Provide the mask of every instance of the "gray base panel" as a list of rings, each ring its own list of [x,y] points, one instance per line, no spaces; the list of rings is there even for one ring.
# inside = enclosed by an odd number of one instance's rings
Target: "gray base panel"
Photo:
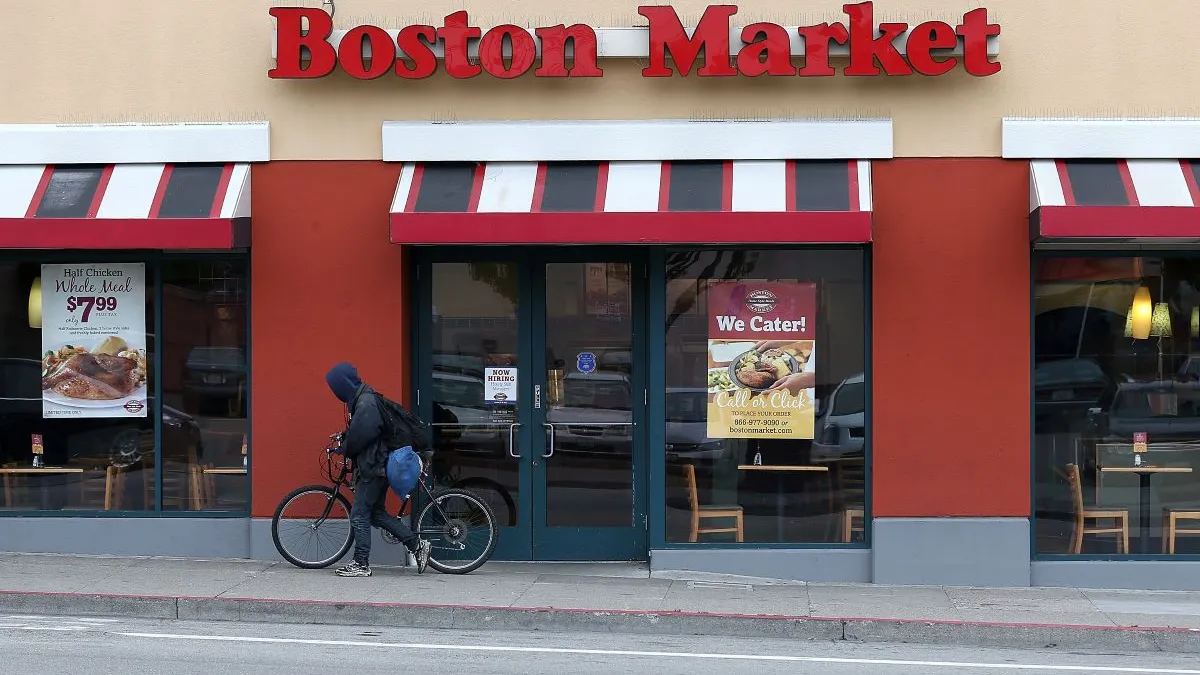
[[[880,584],[1003,587],[1021,587],[1030,585],[1030,532],[1028,518],[875,518],[873,522],[873,582]]]

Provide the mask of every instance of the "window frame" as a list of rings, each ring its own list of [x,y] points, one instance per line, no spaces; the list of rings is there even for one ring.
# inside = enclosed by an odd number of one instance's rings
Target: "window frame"
[[[1157,249],[1139,250],[1098,250],[1085,248],[1042,250],[1031,247],[1031,259],[1028,294],[1029,306],[1029,413],[1030,425],[1029,448],[1030,519],[1029,535],[1030,557],[1032,562],[1073,562],[1086,561],[1131,562],[1159,561],[1192,562],[1200,561],[1200,553],[1152,554],[1130,553],[1042,553],[1038,551],[1038,513],[1036,401],[1036,383],[1034,379],[1036,368],[1036,315],[1037,261],[1042,259],[1063,258],[1115,258],[1164,257],[1200,260],[1200,250]],[[1196,480],[1200,482],[1200,473],[1195,473]],[[1151,524],[1155,520],[1151,514]]]
[[[35,518],[249,518],[252,510],[253,462],[253,416],[246,414],[246,452],[245,509],[164,510],[162,488],[162,369],[163,265],[170,262],[233,259],[243,260],[245,264],[247,288],[246,305],[246,395],[248,412],[253,389],[252,346],[252,273],[251,257],[248,250],[228,251],[161,251],[99,250],[34,250],[0,249],[0,263],[32,263],[143,262],[154,281],[152,289],[154,310],[150,329],[154,331],[156,346],[153,360],[155,409],[154,413],[154,461],[155,503],[153,509],[127,510],[59,509],[55,510],[25,509],[0,509],[0,518],[30,517]]]
[[[813,252],[830,251],[858,251],[862,257],[864,349],[863,362],[865,407],[864,414],[864,517],[862,541],[849,543],[835,542],[761,542],[705,541],[691,542],[669,541],[666,537],[666,458],[664,452],[649,452],[649,469],[651,474],[649,502],[649,549],[654,550],[722,550],[726,549],[783,550],[871,550],[873,538],[873,452],[873,402],[872,249],[871,244],[819,245],[797,245],[772,246],[772,250]],[[664,448],[666,440],[666,374],[665,367],[666,329],[665,325],[667,288],[666,269],[666,254],[670,251],[685,249],[740,250],[761,250],[762,246],[753,244],[708,246],[683,244],[651,247],[648,260],[649,297],[646,305],[649,353],[647,419],[656,420],[648,425],[647,443],[649,448]]]

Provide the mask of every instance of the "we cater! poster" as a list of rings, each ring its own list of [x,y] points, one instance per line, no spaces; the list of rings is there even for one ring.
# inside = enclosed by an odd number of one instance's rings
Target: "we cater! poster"
[[[813,395],[816,367],[814,349],[815,340],[816,288],[814,283],[742,280],[711,282],[708,287],[708,398],[707,435],[712,438],[814,438],[815,400]]]

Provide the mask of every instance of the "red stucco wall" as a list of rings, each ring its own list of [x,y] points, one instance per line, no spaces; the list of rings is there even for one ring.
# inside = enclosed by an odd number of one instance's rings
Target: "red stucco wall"
[[[342,428],[342,410],[325,385],[324,372],[337,361],[348,360],[357,365],[363,378],[392,397],[402,400],[407,388],[405,352],[409,328],[404,302],[406,276],[401,248],[388,242],[388,217],[401,166],[368,161],[277,161],[252,167],[253,221],[251,298],[252,360],[253,516],[270,517],[283,494],[302,484],[322,481],[317,460],[329,434]]]
[[[874,217],[873,276],[873,509],[876,517],[1025,516],[1030,515],[1030,312],[1028,216],[1028,163],[995,159],[903,159],[873,164]]]

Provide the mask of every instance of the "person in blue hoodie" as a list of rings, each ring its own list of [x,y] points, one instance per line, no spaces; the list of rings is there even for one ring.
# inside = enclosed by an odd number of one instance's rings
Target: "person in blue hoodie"
[[[346,405],[349,420],[339,451],[353,461],[354,498],[350,519],[355,542],[352,562],[335,570],[336,575],[344,577],[368,577],[372,574],[369,564],[372,526],[379,527],[391,533],[415,555],[418,573],[423,573],[428,565],[431,543],[422,540],[400,520],[386,511],[385,502],[389,486],[386,474],[387,459],[391,450],[385,441],[386,427],[376,393],[361,380],[355,367],[345,362],[335,365],[326,375],[326,381],[333,394]]]

